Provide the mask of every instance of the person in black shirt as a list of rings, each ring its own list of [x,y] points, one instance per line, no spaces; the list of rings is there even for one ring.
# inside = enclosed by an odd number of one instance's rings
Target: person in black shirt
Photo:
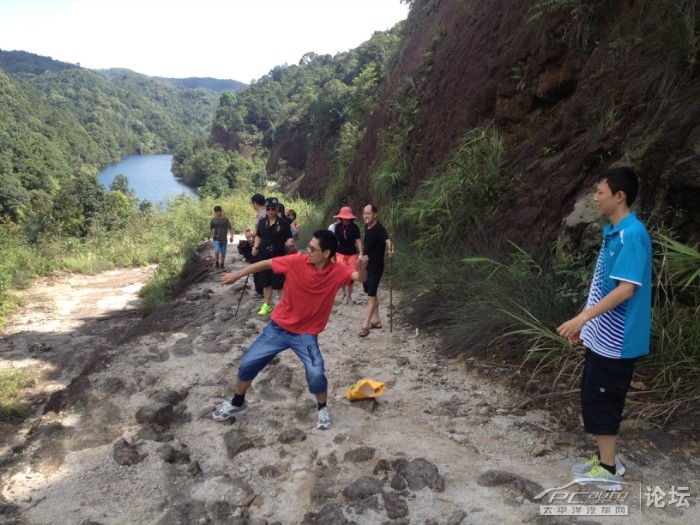
[[[266,218],[258,220],[252,253],[260,260],[267,260],[272,258],[286,255],[287,247],[292,245],[293,239],[288,221],[281,221],[278,216],[278,200],[273,197],[265,200]],[[278,290],[280,301],[284,294],[283,286],[285,278],[283,274],[275,274],[270,270],[259,271],[259,282],[263,289],[264,302],[257,315],[266,315],[272,312],[272,290]]]
[[[379,315],[377,291],[384,269],[384,254],[387,247],[389,257],[394,258],[394,245],[386,230],[377,219],[378,210],[375,205],[369,204],[363,209],[363,220],[365,224],[363,248],[363,252],[369,259],[367,270],[367,279],[363,284],[364,289],[368,296],[366,317],[358,335],[363,338],[368,335],[371,328],[381,328],[381,320]]]

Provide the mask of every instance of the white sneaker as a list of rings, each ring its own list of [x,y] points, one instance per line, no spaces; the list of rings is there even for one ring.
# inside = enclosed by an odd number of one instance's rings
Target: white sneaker
[[[327,407],[324,407],[317,411],[317,428],[325,430],[330,428],[332,423],[330,413]]]
[[[245,414],[247,410],[247,402],[244,400],[243,404],[239,407],[232,405],[230,401],[226,401],[219,407],[214,410],[212,414],[213,419],[217,421],[223,422],[228,420],[236,414]]]

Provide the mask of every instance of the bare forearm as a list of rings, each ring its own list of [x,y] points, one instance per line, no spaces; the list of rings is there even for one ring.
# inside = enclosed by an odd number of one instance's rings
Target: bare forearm
[[[268,259],[251,264],[239,270],[229,273],[223,273],[221,276],[221,280],[222,284],[232,284],[247,275],[269,269],[272,269],[272,260]]]
[[[634,284],[626,282],[620,282],[616,288],[598,302],[575,317],[567,321],[557,328],[557,333],[575,343],[580,342],[579,334],[584,324],[592,319],[613,309],[628,299],[634,294],[635,288]]]
[[[583,311],[579,315],[586,322],[593,318],[603,314],[613,309],[634,295],[635,285],[627,282],[621,282],[618,286],[598,302],[589,308]]]

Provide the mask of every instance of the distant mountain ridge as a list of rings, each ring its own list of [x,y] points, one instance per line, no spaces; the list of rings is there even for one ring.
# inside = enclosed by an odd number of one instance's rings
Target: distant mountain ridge
[[[196,89],[201,88],[220,93],[227,91],[238,91],[247,87],[247,84],[236,80],[220,79],[209,77],[168,78],[164,77],[152,77],[161,80],[166,81],[181,87],[192,89]]]
[[[28,73],[37,75],[47,72],[58,72],[83,67],[78,64],[64,62],[48,57],[20,50],[8,51],[0,49],[0,68],[8,74]],[[190,89],[205,89],[217,93],[221,93],[225,91],[238,91],[246,87],[245,83],[231,79],[221,79],[205,77],[171,78],[154,76],[149,78],[164,81],[177,86]],[[92,70],[97,72],[104,71],[109,72],[113,71],[120,72],[127,71],[133,73],[137,72],[124,68],[110,68],[103,70]]]

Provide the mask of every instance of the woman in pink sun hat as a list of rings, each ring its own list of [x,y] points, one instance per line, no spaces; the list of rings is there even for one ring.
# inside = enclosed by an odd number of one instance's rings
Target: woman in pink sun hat
[[[342,206],[338,214],[333,217],[341,221],[335,225],[335,232],[338,243],[338,248],[336,254],[336,263],[342,265],[346,266],[354,271],[357,267],[358,256],[362,254],[362,246],[360,229],[354,221],[356,217],[353,213],[352,208],[348,206]],[[347,294],[344,286],[343,289],[343,294],[346,300],[346,304],[352,304],[352,292],[353,284],[351,283],[347,288]]]

